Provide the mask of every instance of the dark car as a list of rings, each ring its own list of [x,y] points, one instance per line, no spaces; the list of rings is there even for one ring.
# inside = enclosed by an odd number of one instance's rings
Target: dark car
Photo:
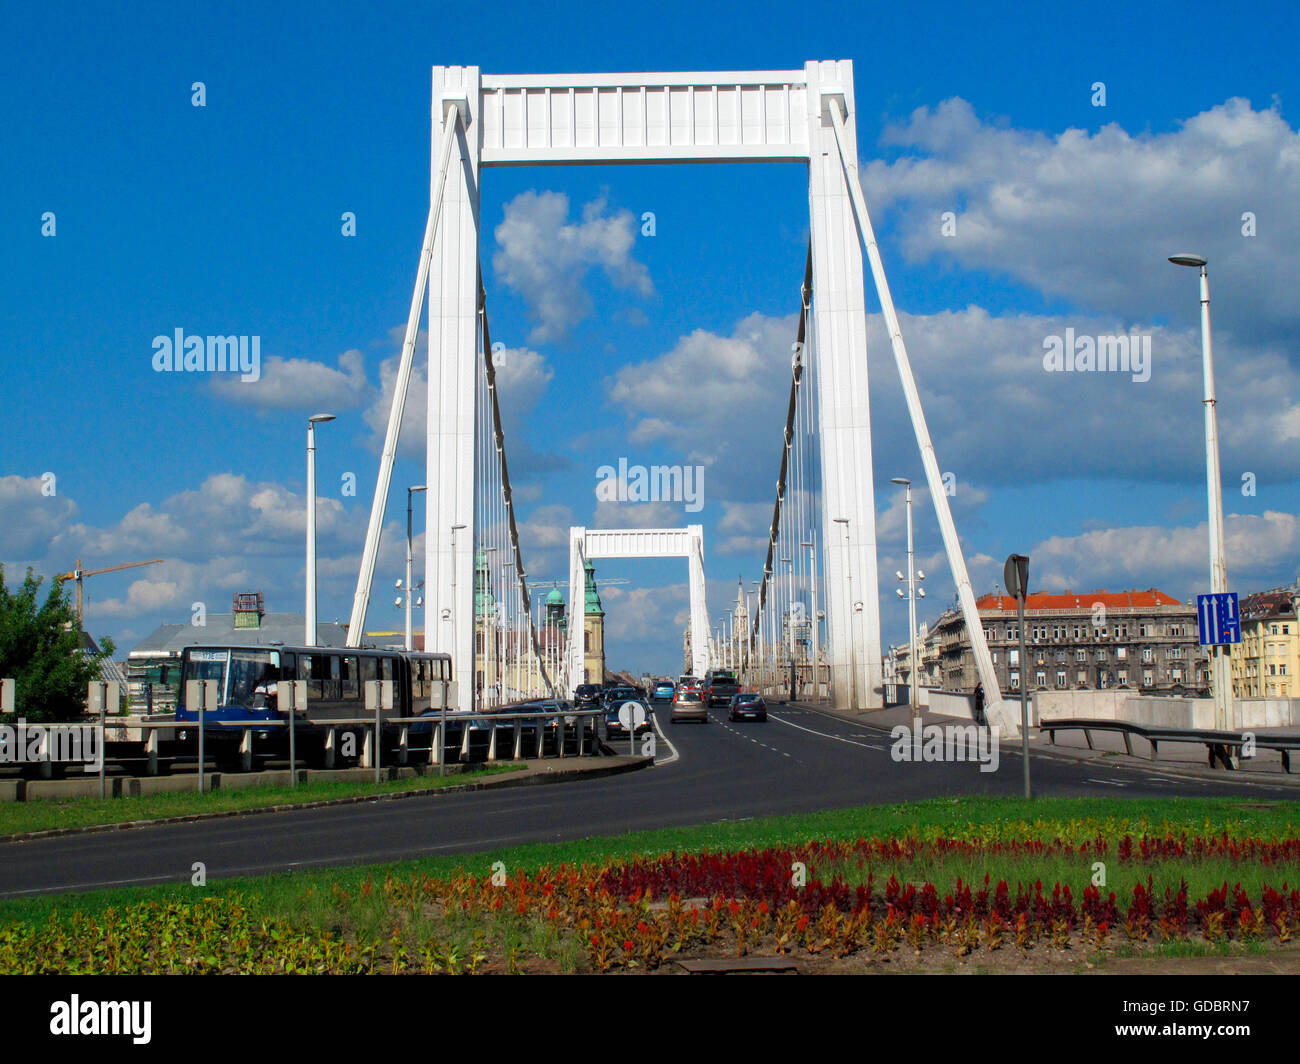
[[[584,683],[577,686],[575,690],[574,699],[575,708],[588,709],[595,708],[601,705],[604,693],[603,689],[600,685],[592,683]]]
[[[635,731],[637,735],[652,729],[652,716],[653,710],[645,700],[639,697],[633,697],[609,702],[606,707],[605,718],[606,734],[608,738],[617,735],[627,736],[627,730],[620,718],[620,713],[624,705],[631,703],[639,705],[644,716],[642,723],[636,726]]]
[[[739,692],[739,684],[735,673],[729,670],[712,670],[706,675],[703,688],[707,703],[710,707],[720,705],[729,704],[732,696]]]
[[[741,692],[732,697],[729,707],[729,720],[736,721],[743,719],[754,719],[765,722],[767,718],[767,709],[765,701],[762,695],[754,692]]]
[[[614,704],[620,704],[624,701],[631,700],[640,700],[644,697],[639,689],[628,685],[619,685],[604,689],[603,701],[606,708]]]

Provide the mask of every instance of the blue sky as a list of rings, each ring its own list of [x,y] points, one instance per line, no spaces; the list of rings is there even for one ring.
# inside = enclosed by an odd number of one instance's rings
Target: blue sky
[[[307,413],[330,408],[340,419],[320,431],[321,617],[347,616],[386,411],[382,372],[399,348],[428,198],[430,66],[473,62],[489,73],[799,68],[808,59],[854,59],[862,175],[940,459],[959,484],[952,502],[977,589],[989,590],[1010,550],[1029,553],[1042,588],[1159,587],[1184,598],[1206,588],[1196,277],[1163,257],[1190,248],[1210,257],[1231,584],[1243,592],[1295,579],[1300,567],[1300,289],[1300,147],[1293,5],[1089,4],[1062,11],[1010,5],[854,5],[824,14],[772,4],[670,4],[635,15],[613,6],[275,5],[17,3],[5,10],[10,54],[0,85],[6,151],[0,154],[0,342],[8,414],[0,466],[0,561],[49,572],[161,556],[166,565],[91,581],[88,628],[126,648],[161,622],[185,619],[194,600],[224,611],[234,591],[262,588],[273,610],[301,610],[303,430]],[[601,523],[593,492],[596,468],[610,462],[708,462],[704,520],[713,617],[762,564],[761,541],[777,466],[790,344],[807,236],[806,178],[799,165],[492,169],[484,176],[482,249],[493,334],[516,354],[503,388],[530,575],[561,575],[556,529]],[[667,562],[602,569],[634,583],[609,587],[610,663],[673,672],[679,663],[685,574]],[[923,478],[883,334],[873,319],[870,353],[881,573],[902,562],[901,505],[888,477]],[[257,389],[222,388],[202,376],[153,372],[151,339],[175,330],[260,335],[267,377]],[[1068,327],[1096,334],[1134,329],[1153,336],[1152,380],[1044,373],[1042,340]],[[635,238],[611,260],[537,261],[498,233],[509,208],[536,233],[590,219]],[[400,458],[376,587],[398,576],[400,485],[424,480],[418,438]],[[931,578],[931,616],[952,598],[925,495],[917,509],[918,552]],[[730,341],[752,362],[711,391],[671,385],[696,380],[717,344]],[[885,639],[905,639],[905,616],[882,582]],[[370,627],[399,624],[386,595],[376,593]],[[554,303],[575,284],[590,302],[584,317]],[[680,508],[630,516],[641,523],[685,523]],[[943,210],[958,215],[956,238],[938,233]],[[356,212],[357,236],[340,235],[341,212]],[[357,497],[337,493],[345,472],[357,474]],[[656,213],[655,237],[638,233],[643,211]],[[57,474],[57,495],[40,495],[44,472]],[[717,410],[730,393],[750,417]],[[191,106],[193,82],[205,83],[206,107]],[[56,236],[41,236],[43,212],[56,214]],[[1105,82],[1106,106],[1092,106],[1094,82]]]

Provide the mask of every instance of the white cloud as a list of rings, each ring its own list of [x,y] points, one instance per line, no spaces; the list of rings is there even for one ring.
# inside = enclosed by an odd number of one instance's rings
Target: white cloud
[[[1157,586],[1183,599],[1195,592],[1209,590],[1208,533],[1203,523],[1193,527],[1143,526],[1092,530],[1073,536],[1050,537],[1030,551],[1032,582],[1035,589],[1058,590]],[[1225,521],[1225,548],[1231,586],[1250,589],[1295,580],[1296,557],[1300,555],[1300,515],[1268,511],[1252,515],[1228,514]]]
[[[536,323],[528,338],[535,343],[565,339],[573,327],[591,313],[593,301],[584,285],[587,274],[597,268],[618,288],[629,289],[646,298],[654,292],[646,267],[632,256],[638,227],[633,215],[625,209],[609,213],[603,197],[584,205],[581,222],[569,221],[569,198],[562,193],[528,191],[517,196],[505,205],[505,217],[494,233],[499,247],[492,258],[497,277],[523,297],[531,320]]]
[[[864,189],[872,210],[898,227],[906,257],[914,261],[933,258],[998,275],[1009,275],[1045,293],[1142,320],[1156,313],[1194,320],[1197,293],[1191,272],[1166,264],[1167,255],[1190,249],[1209,258],[1217,322],[1247,337],[1280,337],[1300,323],[1300,296],[1291,280],[1300,270],[1300,137],[1275,108],[1257,112],[1246,99],[1235,98],[1192,117],[1170,132],[1132,134],[1112,123],[1093,133],[1070,128],[1054,136],[981,121],[967,101],[954,97],[933,108],[921,108],[883,134],[883,144],[902,153],[895,161],[874,161],[863,170]],[[939,219],[944,210],[957,213],[956,235],[944,236]],[[1243,213],[1255,214],[1257,236],[1242,236]]]
[[[312,359],[289,359],[273,356],[263,361],[260,379],[244,383],[236,377],[219,377],[213,380],[213,389],[221,396],[235,402],[258,407],[278,409],[319,409],[325,411],[354,408],[365,403],[372,389],[366,377],[364,356],[357,350],[348,350],[339,356],[337,370]]]
[[[1200,330],[1135,324],[1104,316],[1011,314],[995,316],[980,307],[924,315],[900,314],[901,326],[942,470],[956,476],[956,503],[970,509],[964,494],[973,480],[986,485],[1092,477],[1192,483],[1203,478]],[[789,383],[789,344],[795,320],[750,314],[726,338],[699,329],[656,358],[617,371],[608,384],[611,399],[636,417],[654,411],[629,434],[679,441],[689,460],[708,467],[706,501],[756,502],[774,496]],[[1236,344],[1216,362],[1222,456],[1227,480],[1251,470],[1261,482],[1295,479],[1295,441],[1300,438],[1300,368],[1292,366],[1281,343]],[[868,361],[871,371],[873,460],[878,479],[887,471],[911,471],[921,489],[918,449],[879,314],[868,316]],[[1069,328],[1077,335],[1150,334],[1150,380],[1135,383],[1131,372],[1046,372],[1044,341],[1050,336],[1064,336]]]

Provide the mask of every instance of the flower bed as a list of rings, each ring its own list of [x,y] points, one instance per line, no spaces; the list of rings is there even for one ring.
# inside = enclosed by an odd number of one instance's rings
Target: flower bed
[[[0,928],[0,972],[208,973],[221,972],[378,973],[537,969],[653,971],[674,957],[785,953],[838,958],[940,950],[961,956],[980,951],[1094,951],[1126,944],[1135,949],[1171,942],[1288,943],[1300,930],[1300,890],[1291,887],[1300,858],[1300,840],[1170,835],[1071,842],[943,837],[862,840],[718,853],[685,853],[602,866],[565,864],[528,874],[387,877],[381,885],[367,879],[357,892],[307,890],[297,919],[263,915],[256,897],[225,893],[194,902],[148,903],[90,914],[58,914],[43,925]],[[938,879],[914,875],[914,871],[990,865],[1024,869],[1042,865],[1075,869],[1075,883],[1016,876]],[[1090,884],[1099,863],[1128,884],[1121,893]],[[1193,893],[1180,869],[1199,881],[1226,868],[1241,874]]]

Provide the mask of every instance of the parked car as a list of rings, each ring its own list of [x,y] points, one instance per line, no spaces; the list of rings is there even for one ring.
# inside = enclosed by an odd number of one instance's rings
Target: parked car
[[[731,697],[739,692],[739,685],[735,673],[730,670],[711,670],[705,675],[704,688],[708,705],[712,706],[729,704]]]
[[[678,690],[674,696],[671,708],[670,722],[675,723],[681,720],[697,720],[703,723],[707,723],[708,716],[704,696],[700,691]]]
[[[761,694],[752,692],[741,692],[732,697],[729,707],[729,720],[736,721],[743,719],[754,719],[765,722],[767,718],[767,709],[765,701]]]
[[[676,691],[674,684],[668,681],[661,681],[653,686],[653,698],[656,700],[671,701]]]

